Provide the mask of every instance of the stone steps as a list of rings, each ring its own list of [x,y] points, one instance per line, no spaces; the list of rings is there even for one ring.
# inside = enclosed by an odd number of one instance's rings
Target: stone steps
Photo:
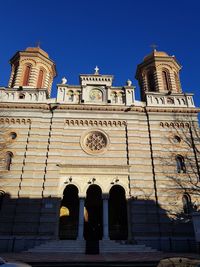
[[[100,240],[99,243],[99,247],[100,253],[105,253],[126,252],[157,252],[157,250],[150,248],[152,247],[147,247],[146,245],[140,244],[129,244],[125,243],[122,241],[117,242],[112,240]]]
[[[52,240],[54,241],[49,241],[45,243],[28,250],[28,252],[34,252],[47,253],[45,252],[51,253],[56,252],[75,253],[79,253],[83,254],[85,253],[86,245],[86,241],[84,240]],[[99,253],[112,253],[139,252],[157,252],[157,250],[151,248],[146,246],[146,245],[131,244],[127,244],[121,241],[117,242],[113,240],[100,240],[99,243]]]
[[[57,252],[76,253],[85,253],[85,240],[52,240],[54,241],[49,241],[45,243],[28,250],[28,252]]]

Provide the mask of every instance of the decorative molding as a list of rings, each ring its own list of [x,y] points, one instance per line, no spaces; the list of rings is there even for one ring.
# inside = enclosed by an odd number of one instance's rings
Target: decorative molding
[[[28,124],[26,123],[30,124],[31,123],[31,119],[19,118],[10,118],[4,117],[6,118],[0,118],[0,123],[16,124]]]
[[[185,113],[199,113],[200,109],[198,108],[190,108],[186,107],[182,108],[158,107],[151,107],[131,106],[123,106],[101,105],[94,105],[76,104],[72,105],[68,104],[58,104],[57,110],[61,109],[62,110],[74,110],[81,111],[79,110],[102,111],[106,111],[110,112],[114,111],[117,112],[145,112],[145,108],[147,112],[154,112]],[[11,110],[12,108],[19,109],[39,109],[48,110],[50,109],[49,104],[39,103],[9,103],[2,103],[1,101],[0,105],[0,109],[10,108]]]
[[[122,127],[126,125],[127,124],[126,121],[114,120],[87,120],[75,119],[77,120],[72,119],[70,120],[65,120],[65,124],[68,126],[94,126],[115,127]]]
[[[190,123],[186,122],[160,122],[160,126],[164,128],[166,127],[169,128],[188,128],[190,127]]]

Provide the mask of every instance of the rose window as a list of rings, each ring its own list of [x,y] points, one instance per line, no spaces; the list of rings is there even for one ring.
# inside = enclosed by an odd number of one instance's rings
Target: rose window
[[[100,133],[91,133],[93,134],[89,134],[86,139],[85,145],[92,151],[98,151],[106,147],[106,140],[104,136]]]
[[[99,154],[103,153],[107,150],[108,146],[109,140],[108,136],[104,132],[100,130],[95,130],[97,131],[90,131],[88,134],[88,132],[82,136],[81,141],[81,146],[86,153],[93,154]]]

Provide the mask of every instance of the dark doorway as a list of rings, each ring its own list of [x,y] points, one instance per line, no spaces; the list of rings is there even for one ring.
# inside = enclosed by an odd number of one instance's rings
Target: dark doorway
[[[84,236],[85,240],[89,240],[93,241],[102,239],[103,231],[103,225],[102,227],[103,221],[103,217],[102,213],[103,211],[102,192],[100,187],[96,185],[92,185],[88,188],[85,203],[85,209],[84,220],[85,218],[84,225]]]
[[[72,185],[67,185],[63,193],[63,198],[61,202],[60,212],[59,231],[59,235],[60,239],[75,239],[77,238],[78,230],[78,223],[79,207],[79,203],[78,190],[76,186]]]
[[[127,240],[128,236],[127,217],[127,206],[125,194],[125,190],[120,186],[119,185],[115,185],[110,189],[109,200],[109,231],[110,239],[113,240]]]

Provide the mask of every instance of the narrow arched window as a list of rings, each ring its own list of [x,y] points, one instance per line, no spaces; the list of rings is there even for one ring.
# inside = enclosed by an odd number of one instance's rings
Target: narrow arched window
[[[68,90],[68,100],[71,102],[75,101],[74,100],[74,93],[71,89],[69,92]]]
[[[169,72],[167,70],[163,70],[165,71],[162,71],[162,75],[163,83],[164,90],[169,91],[171,90],[170,83]]]
[[[154,73],[151,69],[147,74],[148,89],[150,91],[156,91],[155,84]]]
[[[44,71],[41,69],[40,69],[38,77],[37,88],[42,88],[43,84],[44,75]]]
[[[12,162],[13,154],[12,152],[6,152],[5,159],[5,169],[9,171],[11,167]]]
[[[28,86],[29,84],[30,73],[31,71],[31,66],[30,65],[26,65],[24,73],[23,85],[22,83],[23,86]]]
[[[118,97],[116,92],[113,92],[112,96],[113,100],[113,103],[117,103],[118,101]]]
[[[184,194],[182,198],[183,208],[183,212],[186,214],[190,214],[192,211],[192,206],[191,199],[189,195],[190,194]]]
[[[186,173],[186,169],[185,164],[184,157],[180,155],[178,155],[177,154],[176,159],[177,173]]]

